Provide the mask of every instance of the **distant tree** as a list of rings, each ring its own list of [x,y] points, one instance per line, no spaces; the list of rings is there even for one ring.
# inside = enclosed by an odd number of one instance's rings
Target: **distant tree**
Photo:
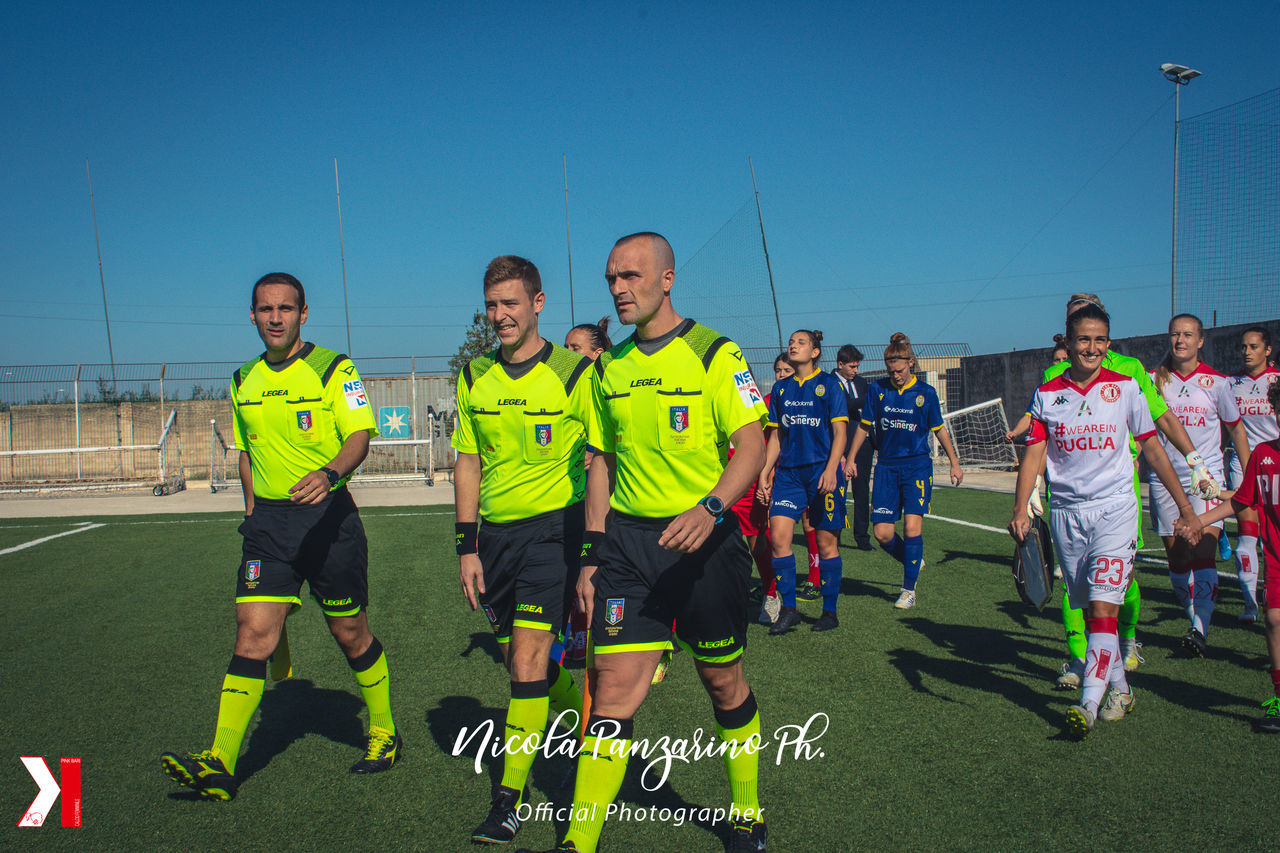
[[[498,340],[484,312],[477,311],[474,315],[471,324],[466,331],[465,338],[456,355],[450,359],[449,365],[451,370],[451,374],[456,378],[468,362],[475,358],[496,348],[498,344]]]

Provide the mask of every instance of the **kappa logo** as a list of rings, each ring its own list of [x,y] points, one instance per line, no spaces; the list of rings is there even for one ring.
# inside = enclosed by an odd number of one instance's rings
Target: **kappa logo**
[[[612,598],[607,600],[606,605],[606,623],[610,625],[619,625],[623,618],[625,600],[620,598]]]
[[[261,569],[261,560],[251,560],[246,562],[245,570],[244,574],[247,581],[255,581],[260,577]]]
[[[1119,399],[1121,393],[1120,388],[1116,383],[1107,383],[1101,388],[1099,393],[1102,400],[1108,403],[1113,403]]]
[[[1270,456],[1267,456],[1261,459],[1260,465],[1264,465],[1269,466],[1274,464],[1274,458]]]
[[[60,780],[55,780],[44,758],[37,756],[21,756],[21,761],[39,788],[38,792],[18,822],[17,827],[40,827],[44,825],[50,810],[61,795],[61,826],[82,828],[81,769],[81,757],[63,757],[59,758]]]
[[[1056,406],[1062,405],[1068,402],[1067,397],[1063,395],[1058,395],[1054,400],[1051,405]]]

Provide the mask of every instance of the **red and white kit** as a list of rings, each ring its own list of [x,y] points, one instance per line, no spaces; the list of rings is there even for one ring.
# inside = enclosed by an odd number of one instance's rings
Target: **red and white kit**
[[[1280,438],[1253,447],[1245,475],[1239,488],[1234,495],[1234,502],[1256,508],[1259,512],[1260,537],[1263,545],[1266,585],[1266,608],[1280,608]]]
[[[1204,463],[1217,481],[1222,483],[1224,469],[1221,448],[1221,426],[1234,424],[1241,419],[1229,378],[1202,363],[1185,377],[1173,370],[1161,393],[1170,409],[1183,425],[1196,450],[1202,455]],[[1174,535],[1174,522],[1179,514],[1174,500],[1152,471],[1149,476],[1151,518],[1158,534],[1163,537]],[[1190,482],[1190,470],[1183,455],[1161,434],[1160,439],[1180,482]],[[1218,505],[1218,500],[1205,501],[1192,494],[1189,499],[1196,514],[1200,514]],[[1222,521],[1212,525],[1222,529]],[[1150,374],[1155,381],[1155,371]]]
[[[1268,389],[1280,376],[1280,370],[1268,365],[1256,378],[1246,374],[1229,377],[1229,382],[1243,423],[1250,448],[1255,448],[1264,443],[1280,438],[1280,427],[1276,421],[1274,412],[1267,398]],[[1239,459],[1232,454],[1232,475],[1230,482],[1237,485],[1241,482],[1241,468]]]
[[[1089,600],[1122,603],[1132,571],[1138,510],[1133,497],[1133,466],[1128,438],[1144,439],[1156,432],[1150,411],[1135,380],[1104,368],[1086,388],[1074,384],[1065,374],[1037,388],[1028,409],[1033,420],[1027,444],[1046,443],[1047,477],[1052,484],[1050,517],[1052,537],[1073,607],[1083,607]]]

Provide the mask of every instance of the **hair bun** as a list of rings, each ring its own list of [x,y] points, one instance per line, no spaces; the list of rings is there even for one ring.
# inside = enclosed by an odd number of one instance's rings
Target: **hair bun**
[[[810,333],[814,346],[819,345],[823,338],[823,333],[819,330],[814,329]]]
[[[906,334],[899,332],[893,334],[890,339],[890,344],[903,343],[910,344],[910,340]]]
[[[610,317],[607,315],[600,319],[596,325],[602,333],[607,334],[608,328],[610,324]]]
[[[1053,339],[1055,346],[1061,346],[1066,344],[1066,337],[1062,334],[1054,334]]]

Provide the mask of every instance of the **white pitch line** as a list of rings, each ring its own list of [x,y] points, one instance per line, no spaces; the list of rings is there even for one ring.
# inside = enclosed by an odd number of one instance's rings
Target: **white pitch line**
[[[930,514],[928,518],[995,533],[1008,535],[1008,531],[1001,528]],[[1135,557],[1136,561],[1159,566],[1167,566],[1167,561],[1139,554]],[[1219,570],[1218,576],[1232,579],[1238,579],[1237,573]],[[1143,549],[1144,551],[1157,549]]]
[[[5,555],[26,549],[43,543],[51,540],[105,526],[105,523],[84,523],[74,529],[50,535],[33,540],[8,548],[0,550],[0,555]]]

